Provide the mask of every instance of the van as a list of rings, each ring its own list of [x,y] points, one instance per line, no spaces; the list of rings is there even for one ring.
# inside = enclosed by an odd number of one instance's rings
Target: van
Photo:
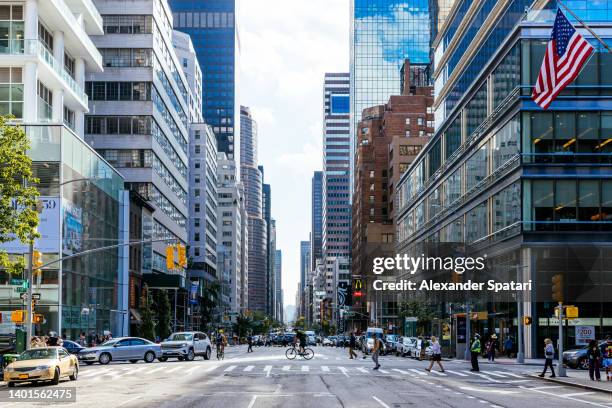
[[[383,348],[379,354],[385,354],[385,348],[383,334],[383,329],[374,327],[367,328],[365,338],[362,347],[362,351],[365,355],[371,352],[374,346],[374,338],[377,337],[382,340]]]

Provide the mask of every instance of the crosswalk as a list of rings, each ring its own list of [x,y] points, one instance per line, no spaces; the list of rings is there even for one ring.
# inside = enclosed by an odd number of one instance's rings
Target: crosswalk
[[[474,372],[467,370],[455,369],[442,371],[427,371],[422,368],[411,368],[407,367],[397,368],[384,366],[375,372],[371,366],[359,365],[331,365],[327,363],[323,365],[309,364],[288,364],[272,365],[224,363],[213,362],[209,364],[182,363],[169,365],[165,364],[112,365],[107,367],[92,366],[82,370],[80,374],[80,379],[90,381],[106,380],[132,376],[143,377],[156,377],[183,378],[202,373],[202,375],[263,375],[267,377],[274,375],[341,375],[347,377],[373,375],[383,375],[422,379],[430,378],[435,379],[453,378],[461,380],[475,380],[495,383],[528,381],[529,377],[517,373],[497,370]]]

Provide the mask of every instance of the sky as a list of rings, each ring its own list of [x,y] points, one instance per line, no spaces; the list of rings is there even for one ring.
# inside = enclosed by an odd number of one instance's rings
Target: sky
[[[283,251],[282,280],[285,305],[294,304],[299,277],[300,259],[300,241],[309,239],[311,218],[311,180],[313,171],[322,169],[323,83],[325,72],[349,72],[349,0],[242,0],[238,16],[241,50],[239,96],[241,105],[249,106],[259,127],[259,164],[264,166],[266,183],[272,186],[272,214],[277,226],[277,248]]]

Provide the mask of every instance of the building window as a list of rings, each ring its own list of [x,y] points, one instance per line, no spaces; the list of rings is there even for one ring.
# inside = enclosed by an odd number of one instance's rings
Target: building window
[[[195,154],[200,154],[201,152],[201,146],[199,145],[195,145]]]
[[[152,15],[104,15],[103,20],[104,30],[105,34],[152,34]]]
[[[411,120],[410,118],[406,118],[405,121],[405,123],[407,126],[411,124]]]
[[[195,203],[194,206],[194,211],[197,213],[201,212],[200,211],[200,205],[199,203]]]
[[[374,170],[370,170],[369,175],[370,178],[374,178],[375,176],[375,172]]]
[[[195,233],[194,236],[194,240],[195,242],[199,242],[200,240],[200,235],[199,233]]]
[[[20,119],[23,117],[23,97],[22,68],[13,68],[5,67],[0,69],[0,115],[7,115],[11,114],[15,116],[15,118]]]
[[[194,227],[200,227],[200,218],[195,218],[194,221]]]
[[[63,122],[70,128],[74,130],[75,128],[75,115],[74,111],[71,110],[65,106],[63,108]]]
[[[103,65],[106,67],[152,67],[152,49],[140,49],[118,48],[101,48],[100,51],[103,57]]]
[[[49,89],[44,86],[42,82],[38,81],[38,116],[39,120],[46,121],[52,119],[52,114],[53,94]]]
[[[39,22],[39,39],[47,50],[52,53],[53,53],[53,37],[51,33],[41,24]]]

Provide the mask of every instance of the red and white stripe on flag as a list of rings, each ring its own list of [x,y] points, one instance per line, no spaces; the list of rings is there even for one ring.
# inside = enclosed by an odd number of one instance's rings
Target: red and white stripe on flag
[[[543,109],[547,109],[562,90],[576,78],[594,50],[593,46],[581,35],[574,28],[559,10],[551,38],[548,44],[538,77],[532,92],[532,100]],[[558,26],[559,14],[564,21],[569,27],[562,25]],[[563,52],[559,54],[560,48]]]

